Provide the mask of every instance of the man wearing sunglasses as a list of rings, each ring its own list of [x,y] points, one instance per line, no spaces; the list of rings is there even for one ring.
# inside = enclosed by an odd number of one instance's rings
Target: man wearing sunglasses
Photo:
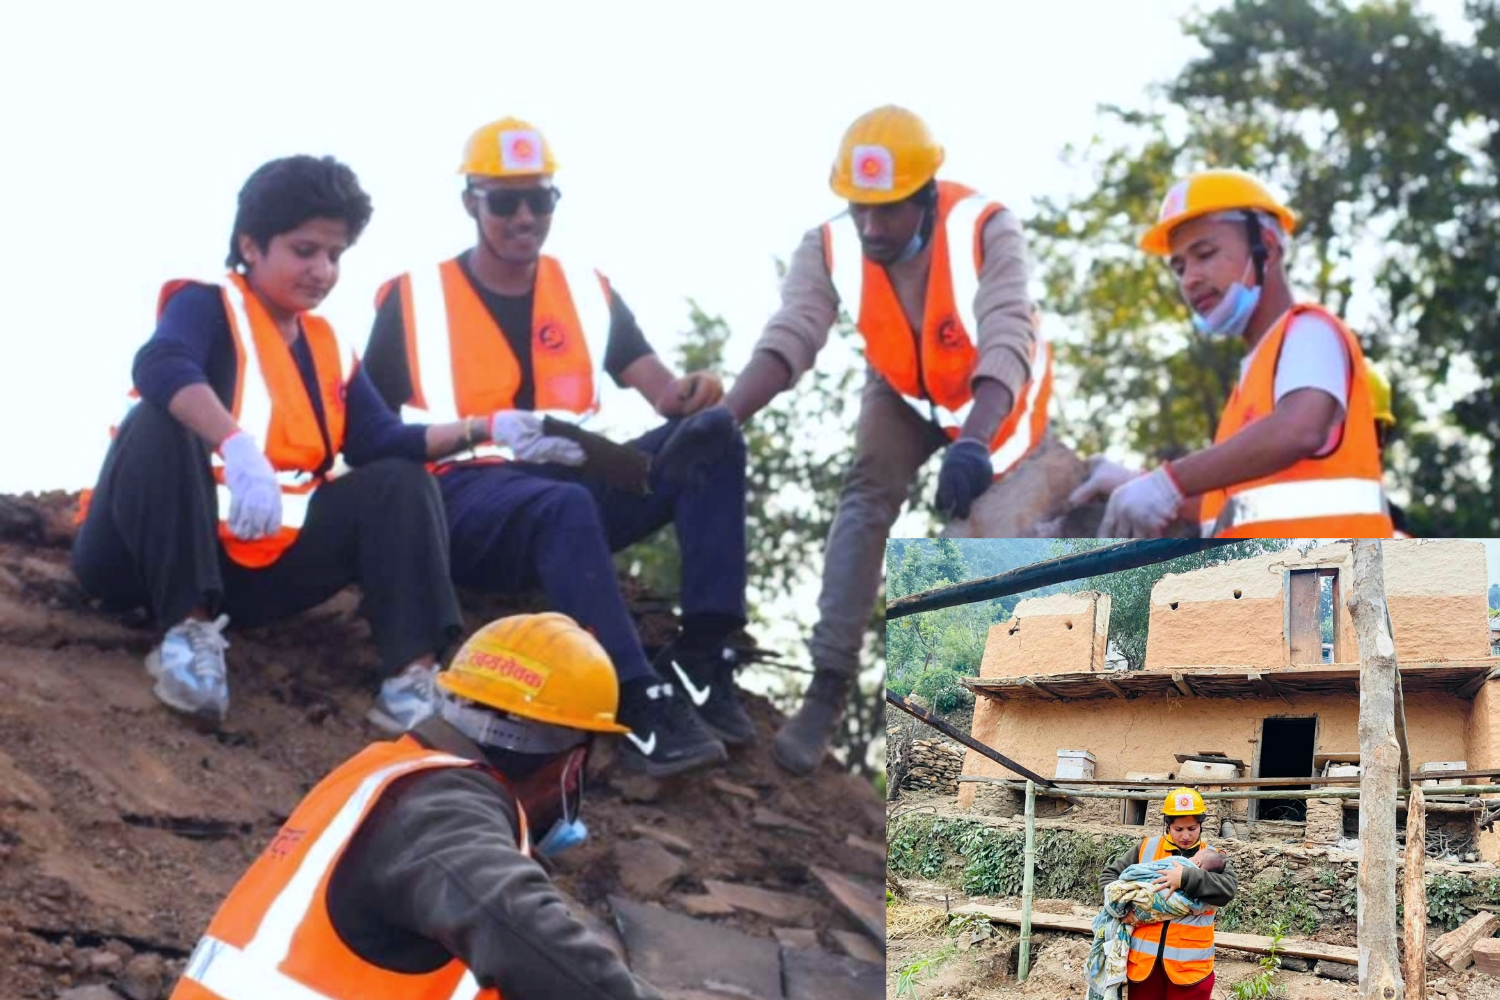
[[[329,774],[306,796],[221,906],[194,951],[171,1000],[256,1000],[275,996],[359,1000],[370,997],[565,997],[592,1000],[660,1000],[657,991],[636,978],[604,943],[572,916],[539,861],[581,842],[588,834],[580,816],[585,761],[595,735],[625,731],[615,720],[618,689],[607,654],[589,634],[560,613],[506,617],[480,628],[437,678],[439,711],[396,740],[373,744]]]
[[[668,422],[631,443],[643,452],[657,453],[683,418],[713,406],[723,394],[718,377],[706,372],[677,378],[650,348],[629,309],[601,275],[542,253],[561,193],[552,183],[556,164],[550,145],[533,125],[508,117],[481,127],[470,139],[459,171],[467,178],[462,203],[476,227],[476,245],[450,261],[407,273],[383,285],[364,364],[381,395],[412,422],[429,422],[437,412],[471,421],[470,449],[435,469],[448,512],[453,579],[461,586],[505,594],[540,586],[552,607],[571,616],[597,635],[616,667],[621,689],[619,719],[630,728],[627,757],[655,777],[725,762],[726,746],[753,741],[755,728],[738,699],[733,679],[736,657],[727,640],[745,621],[745,445],[734,422],[725,418],[694,434],[715,456],[690,482],[654,466],[648,496],[605,485],[579,468],[584,453],[575,441],[543,433],[543,415],[578,422],[598,410],[600,381],[606,376],[641,393]],[[681,547],[683,632],[652,665],[617,585],[611,553],[646,537],[672,523]]]
[[[809,641],[815,673],[802,707],[777,735],[773,748],[776,762],[796,774],[815,769],[842,715],[879,590],[887,536],[911,490],[912,480],[932,454],[943,451],[935,504],[944,517],[968,517],[973,501],[1028,454],[1046,433],[1052,356],[1033,325],[1024,237],[1016,216],[982,194],[936,176],[945,154],[922,119],[906,109],[887,105],[862,115],[844,132],[829,184],[849,210],[808,233],[794,253],[782,289],[782,308],[772,317],[724,405],[741,424],[811,369],[841,311],[855,322],[864,343],[870,373],[861,397],[855,451],[826,547],[818,622]]]

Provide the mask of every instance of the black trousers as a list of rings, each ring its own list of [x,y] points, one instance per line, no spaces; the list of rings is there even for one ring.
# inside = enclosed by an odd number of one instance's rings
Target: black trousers
[[[218,538],[218,511],[207,446],[172,415],[143,401],[124,419],[106,458],[86,517],[70,555],[73,569],[85,591],[113,608],[147,607],[163,629],[175,625],[196,609],[227,613],[235,625],[253,627],[273,623],[319,604],[347,585],[358,584],[364,594],[360,612],[369,620],[382,663],[393,672],[425,654],[438,654],[461,633],[461,614],[449,574],[447,525],[440,490],[421,464],[402,459],[381,459],[321,486],[313,496],[305,524],[293,545],[269,566],[253,570],[231,561]]]

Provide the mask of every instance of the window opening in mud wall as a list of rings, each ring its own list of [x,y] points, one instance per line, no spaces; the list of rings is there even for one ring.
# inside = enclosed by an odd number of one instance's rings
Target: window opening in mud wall
[[[1313,763],[1317,717],[1305,718],[1268,718],[1263,721],[1257,777],[1270,778],[1310,777],[1313,773]],[[1278,820],[1306,822],[1306,802],[1302,799],[1251,799],[1254,818],[1261,820]],[[1305,791],[1311,785],[1283,786]]]
[[[1144,826],[1146,818],[1148,805],[1147,799],[1125,799],[1124,804],[1124,812],[1123,821],[1125,825]]]
[[[1338,571],[1333,569],[1290,570],[1286,584],[1286,634],[1288,661],[1291,665],[1343,662],[1338,625],[1338,610],[1341,602]]]

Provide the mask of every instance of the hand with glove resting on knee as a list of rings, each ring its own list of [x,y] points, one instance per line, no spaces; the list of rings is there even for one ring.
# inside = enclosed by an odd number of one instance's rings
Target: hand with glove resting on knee
[[[224,461],[224,476],[231,500],[227,521],[231,532],[240,540],[251,541],[274,536],[282,528],[282,496],[274,469],[253,436],[243,431],[236,431],[222,441],[218,450]]]
[[[584,452],[577,442],[543,433],[543,416],[533,412],[520,410],[502,410],[492,414],[489,423],[491,441],[496,445],[509,449],[517,461],[535,463],[552,463],[571,466],[581,466],[585,460]]]

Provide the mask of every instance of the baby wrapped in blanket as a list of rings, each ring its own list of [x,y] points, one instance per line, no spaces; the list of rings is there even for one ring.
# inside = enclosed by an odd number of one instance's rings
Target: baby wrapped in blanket
[[[1093,925],[1094,940],[1086,964],[1090,1000],[1120,1000],[1125,979],[1132,925],[1138,923],[1162,923],[1178,917],[1200,914],[1213,908],[1176,890],[1154,888],[1153,884],[1158,877],[1173,866],[1194,867],[1213,872],[1224,871],[1225,861],[1223,854],[1205,847],[1191,857],[1170,857],[1151,862],[1131,864],[1117,879],[1104,887],[1104,904]]]

